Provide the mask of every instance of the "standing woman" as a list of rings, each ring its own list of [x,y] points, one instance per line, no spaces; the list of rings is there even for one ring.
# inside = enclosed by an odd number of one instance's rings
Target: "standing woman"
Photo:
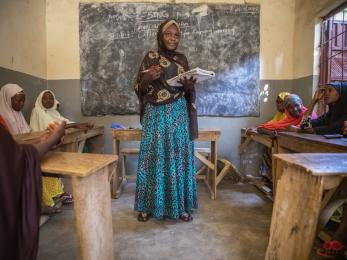
[[[12,135],[17,134],[29,133],[31,130],[24,117],[21,111],[23,109],[25,101],[25,96],[24,92],[22,88],[16,84],[6,84],[1,88],[0,93],[0,115],[5,122],[9,130]]]
[[[157,219],[168,217],[174,219],[179,218],[184,221],[189,221],[193,219],[191,215],[192,209],[197,207],[197,200],[194,161],[194,147],[193,140],[198,137],[197,114],[195,104],[195,80],[185,78],[181,80],[182,87],[171,87],[165,81],[189,69],[188,62],[184,54],[176,52],[181,37],[179,25],[175,20],[167,20],[159,26],[157,34],[158,51],[150,51],[146,54],[140,67],[135,87],[135,91],[139,98],[142,128],[142,136],[138,166],[135,201],[134,209],[139,212],[138,221],[147,221],[151,216]]]

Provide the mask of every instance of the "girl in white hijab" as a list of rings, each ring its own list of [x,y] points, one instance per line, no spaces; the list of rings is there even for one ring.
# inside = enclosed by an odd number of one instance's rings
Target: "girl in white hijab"
[[[6,84],[1,88],[0,93],[0,114],[7,124],[8,127],[11,134],[18,134],[27,133],[31,131],[31,130],[24,117],[21,111],[24,105],[25,100],[25,96],[22,88],[16,84]]]
[[[36,101],[34,109],[32,111],[30,121],[30,125],[33,131],[43,131],[47,128],[49,124],[55,121],[60,123],[62,121],[66,121],[67,124],[73,122],[62,116],[57,110],[57,106],[58,102],[53,92],[48,90],[45,90],[40,93]]]
[[[33,108],[30,121],[30,125],[33,131],[41,131],[46,130],[50,123],[57,122],[66,121],[66,123],[71,123],[71,121],[60,115],[60,113],[56,110],[57,106],[57,101],[53,92],[48,90],[45,90],[40,93],[36,101],[34,109]],[[64,192],[63,188],[63,184],[59,178],[51,177],[42,177],[42,199],[43,207],[42,212],[50,214],[58,213],[61,211],[55,207],[55,203],[54,199],[58,198],[62,199],[62,204],[69,204],[73,202],[72,196],[69,194]]]

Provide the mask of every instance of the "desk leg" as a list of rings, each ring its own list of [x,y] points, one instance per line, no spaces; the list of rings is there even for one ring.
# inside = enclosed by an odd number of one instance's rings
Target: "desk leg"
[[[324,183],[321,177],[311,175],[301,169],[290,167],[283,167],[283,173],[281,177],[277,182],[277,190],[273,209],[270,232],[270,237],[265,259],[283,260],[296,259],[304,260],[309,258],[315,235],[321,205],[321,201]]]
[[[120,170],[123,170],[118,167],[117,168],[113,179],[112,186],[112,197],[115,198],[119,198],[121,194],[121,185]],[[120,141],[118,140],[114,140],[113,143],[113,148],[114,154],[118,156],[119,160],[120,164],[121,162],[121,168],[122,166],[123,167],[122,163],[122,159],[120,153]]]
[[[108,167],[104,167],[91,175],[87,177],[83,178],[76,177],[72,179],[74,202],[75,218],[79,243],[80,258],[83,260],[105,260],[114,259],[113,242],[113,233],[112,222],[111,205],[110,188],[108,180]]]
[[[61,151],[68,152],[78,152],[78,142],[72,142],[74,143],[70,143],[63,146],[63,148],[61,148]]]
[[[272,158],[272,173],[273,191],[273,196],[275,199],[277,188],[278,182],[281,178],[282,177],[284,164],[282,161],[283,160],[279,160],[273,157]]]
[[[211,199],[215,199],[214,200],[217,198],[217,183],[216,179],[217,177],[217,141],[211,141],[211,161],[214,166],[214,168],[211,172],[210,170],[210,186],[212,189]]]
[[[95,136],[86,140],[88,146],[89,152],[90,153],[98,153],[103,154],[104,152],[104,136],[105,135],[101,134],[97,136]]]

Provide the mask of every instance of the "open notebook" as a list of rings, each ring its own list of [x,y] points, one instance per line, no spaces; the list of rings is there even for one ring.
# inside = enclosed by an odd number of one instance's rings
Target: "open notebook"
[[[177,82],[182,78],[185,77],[189,79],[192,75],[196,80],[196,82],[200,82],[215,77],[215,73],[212,71],[203,70],[203,69],[197,67],[193,69],[178,75],[172,78],[167,80],[167,84],[171,86],[181,87],[183,85]]]

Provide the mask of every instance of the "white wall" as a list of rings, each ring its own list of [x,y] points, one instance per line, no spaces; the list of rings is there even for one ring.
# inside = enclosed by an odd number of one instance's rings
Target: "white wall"
[[[0,0],[0,34],[1,38],[0,57],[0,67],[26,73],[41,78],[46,78],[46,69],[47,65],[46,60],[46,0],[28,0],[24,1],[18,0]]]

